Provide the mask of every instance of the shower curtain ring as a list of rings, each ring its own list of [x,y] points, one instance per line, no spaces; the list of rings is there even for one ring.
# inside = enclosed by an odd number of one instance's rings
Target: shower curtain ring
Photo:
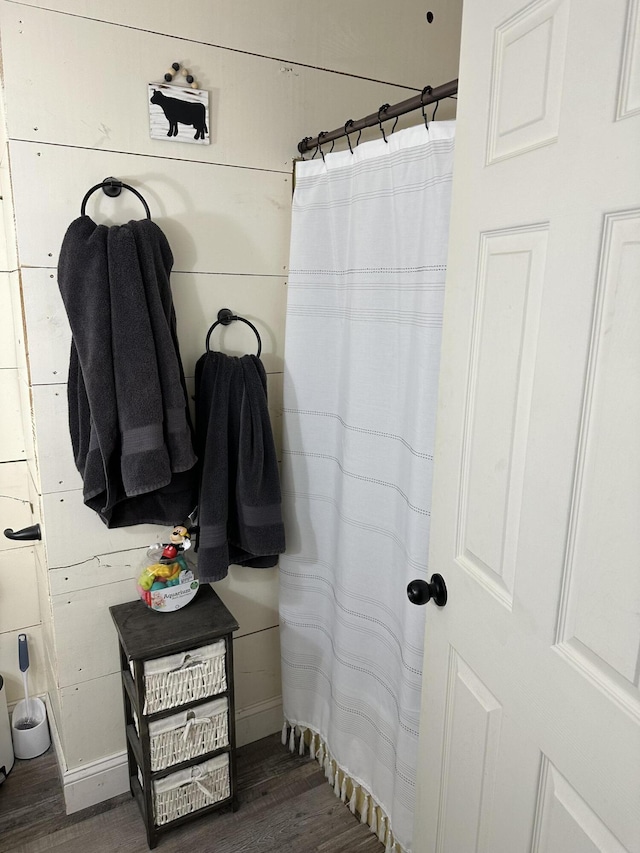
[[[387,111],[390,105],[389,103],[381,105],[378,111],[378,121],[381,133],[386,144],[388,141],[385,134],[384,129],[382,124],[381,113]]]
[[[329,133],[326,131],[321,131],[318,135],[318,147],[324,163],[325,161],[325,155],[322,149],[322,147],[321,143],[322,137],[326,136]]]
[[[348,144],[351,154],[353,154],[353,149],[351,145],[349,134],[347,128],[354,124],[354,120],[350,119],[345,123],[344,127],[344,131],[346,135],[348,142]]]
[[[299,144],[298,148],[301,154],[302,160],[306,159],[304,155],[309,150],[306,145],[311,139],[311,137],[305,137]]]
[[[440,101],[436,101],[436,102],[433,113],[432,114],[431,121],[433,122],[435,119],[436,114],[439,104]]]
[[[421,108],[422,114],[426,129],[428,130],[428,121],[427,116],[425,111],[424,98],[425,94],[429,94],[433,91],[432,86],[428,85],[423,88],[421,95]]]

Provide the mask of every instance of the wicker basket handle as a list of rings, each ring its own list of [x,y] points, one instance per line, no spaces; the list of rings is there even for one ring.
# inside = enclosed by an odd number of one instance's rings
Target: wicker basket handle
[[[190,653],[186,653],[180,665],[172,670],[170,672],[177,672],[193,668],[199,666],[203,666],[207,663],[204,660],[193,657]]]
[[[187,721],[183,733],[183,738],[186,743],[189,732],[194,725],[199,724],[211,724],[212,720],[211,717],[197,717],[195,711],[192,709],[187,712]]]

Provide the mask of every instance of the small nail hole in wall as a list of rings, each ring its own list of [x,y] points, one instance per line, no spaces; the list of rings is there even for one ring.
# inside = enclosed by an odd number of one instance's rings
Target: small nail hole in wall
[[[429,11],[426,14],[426,19],[429,24],[431,24],[433,22],[434,18],[433,12]]]

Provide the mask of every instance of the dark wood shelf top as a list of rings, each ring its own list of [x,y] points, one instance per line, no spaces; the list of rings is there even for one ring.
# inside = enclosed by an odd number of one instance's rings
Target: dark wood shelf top
[[[207,644],[238,629],[239,625],[209,584],[202,584],[194,600],[179,610],[169,613],[161,613],[151,610],[139,599],[109,608],[119,636],[121,645],[128,660],[148,660]]]

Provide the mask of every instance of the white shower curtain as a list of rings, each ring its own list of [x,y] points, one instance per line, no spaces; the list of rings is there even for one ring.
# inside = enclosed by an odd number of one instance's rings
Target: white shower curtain
[[[430,610],[409,604],[405,588],[412,578],[427,578],[434,434],[454,141],[454,122],[440,122],[408,129],[349,150],[297,164],[293,213],[285,356],[283,490],[288,547],[280,562],[282,670],[285,723],[283,738],[303,752],[307,743],[340,794],[391,850],[411,851],[424,625]]]

